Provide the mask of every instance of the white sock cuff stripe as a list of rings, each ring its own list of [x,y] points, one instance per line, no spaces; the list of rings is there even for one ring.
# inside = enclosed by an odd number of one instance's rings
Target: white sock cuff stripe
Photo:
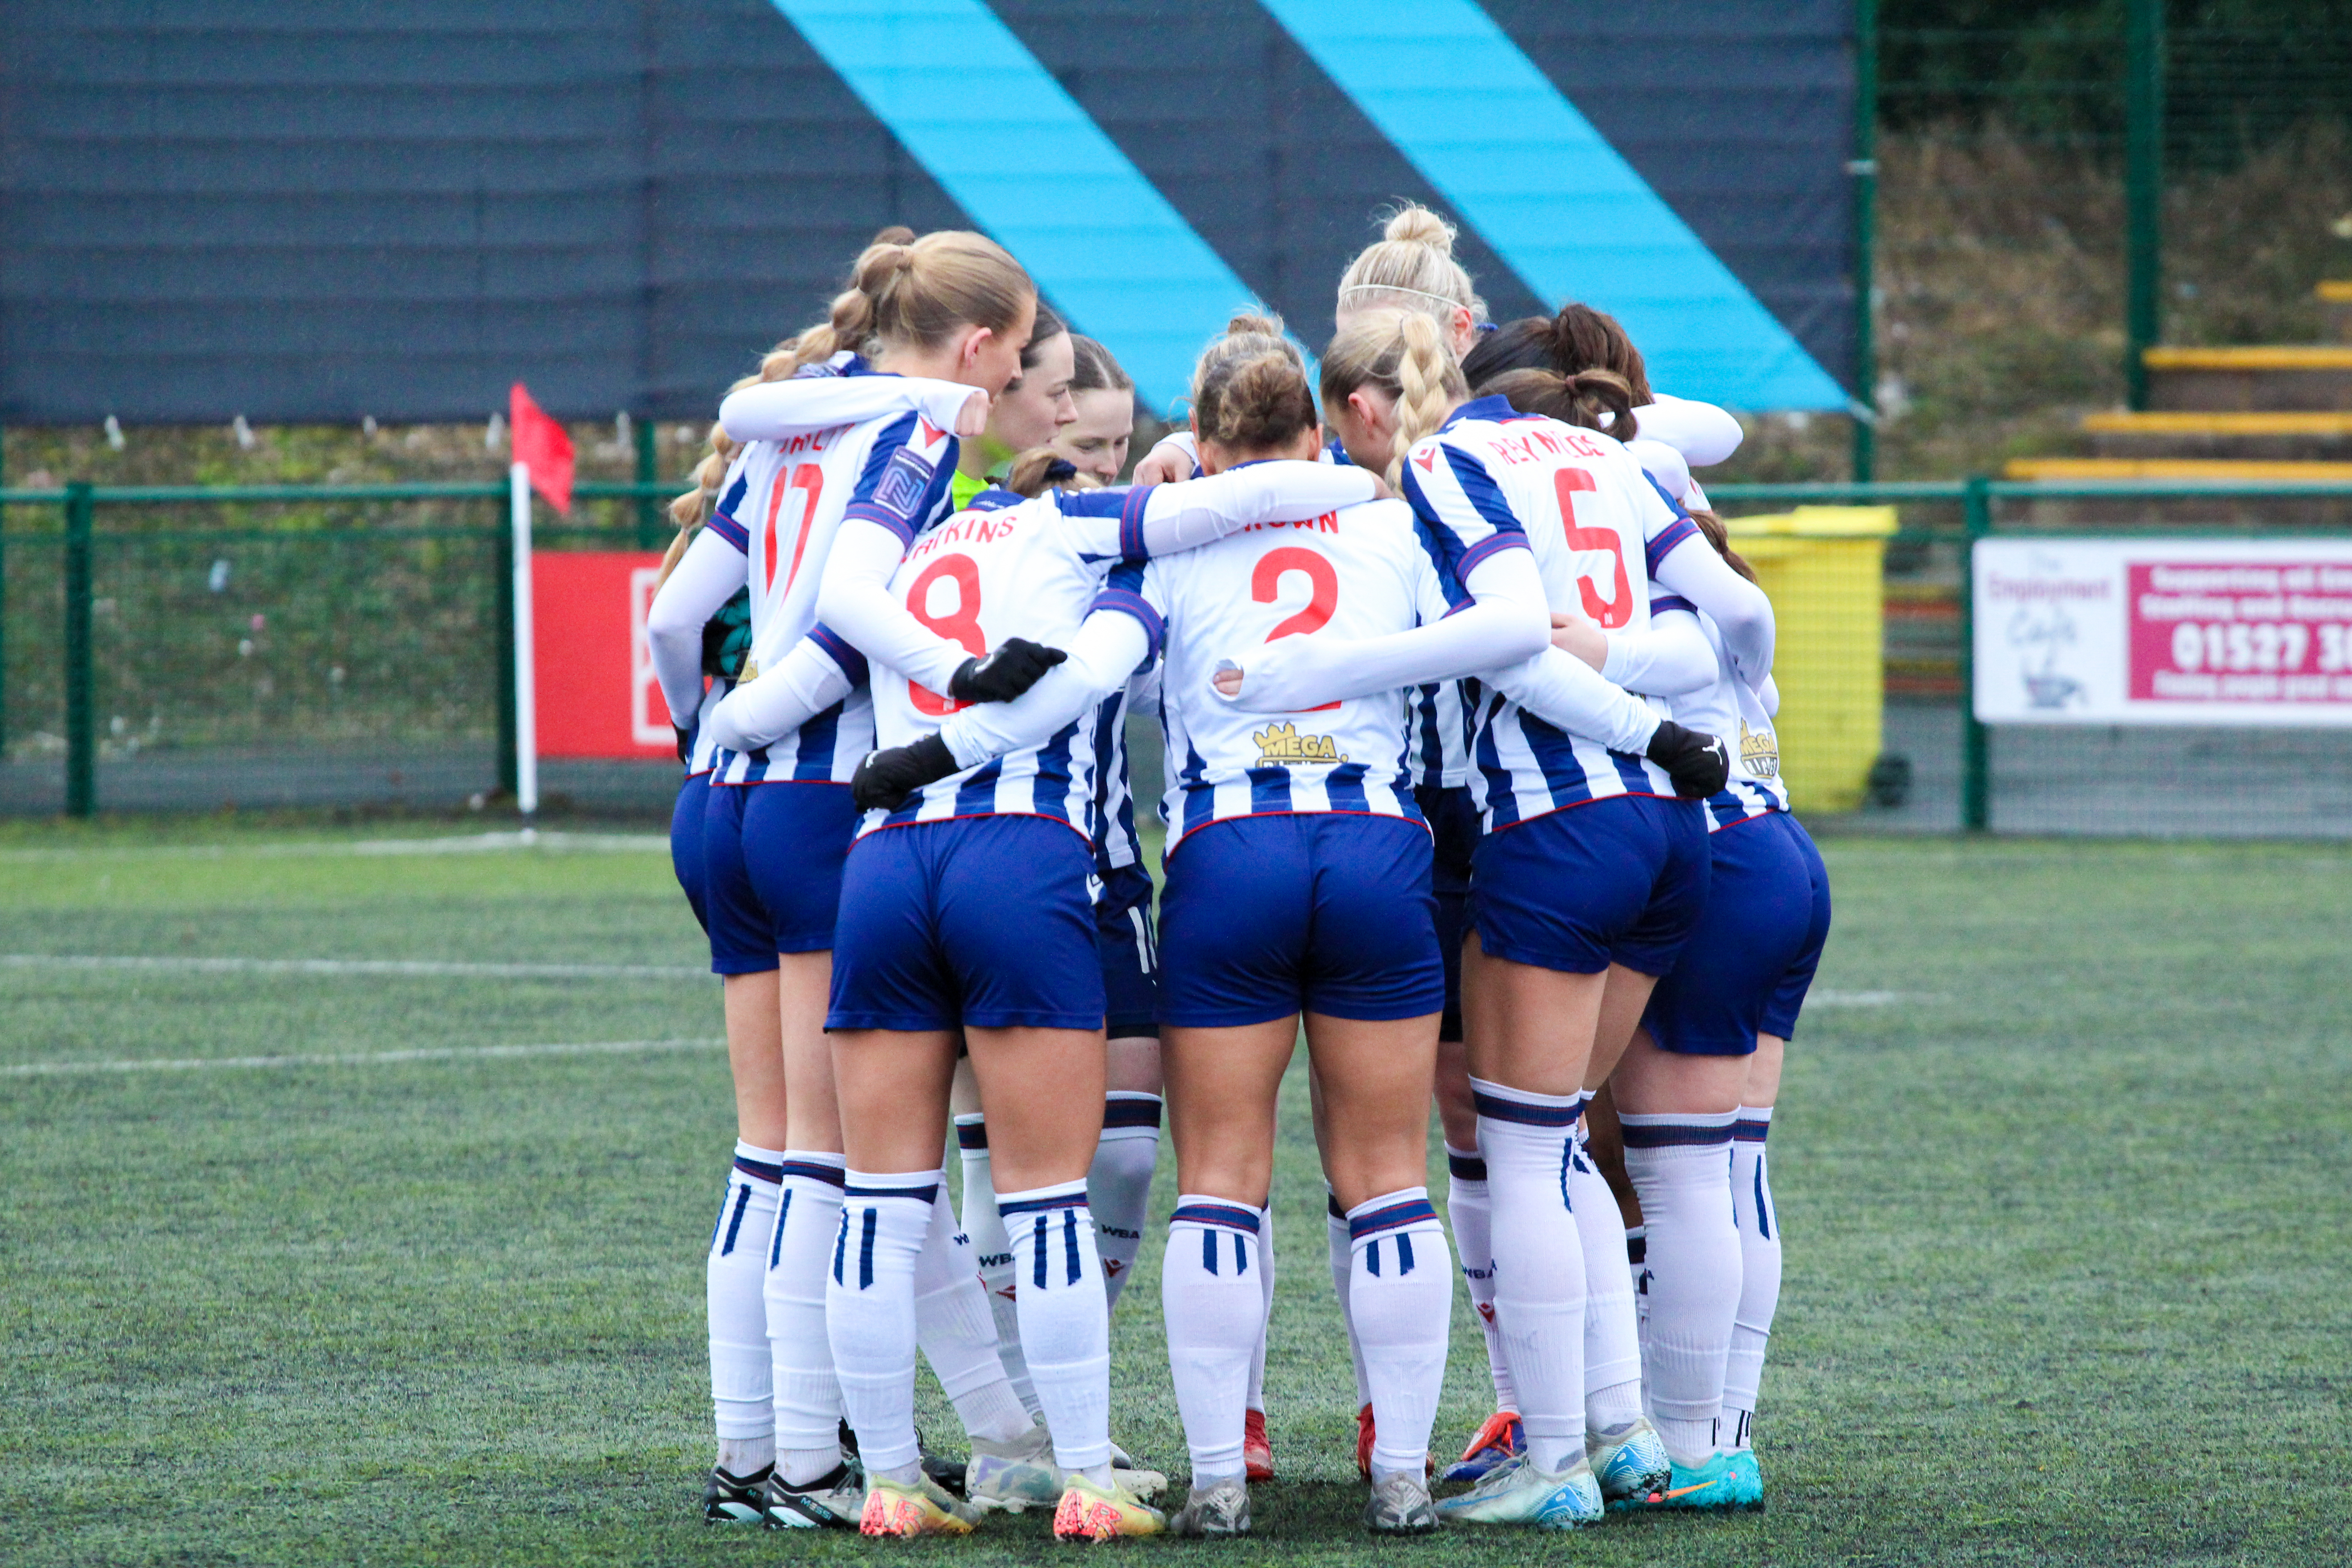
[[[1249,1205],[1205,1194],[1180,1194],[1177,1206],[1170,1215],[1169,1226],[1171,1230],[1179,1227],[1222,1228],[1254,1237],[1261,1234],[1261,1212]]]
[[[1741,1106],[1737,1112],[1733,1135],[1736,1142],[1761,1143],[1767,1141],[1773,1108]]]
[[[928,1171],[905,1173],[875,1173],[845,1170],[844,1196],[845,1201],[903,1199],[920,1203],[928,1207],[935,1203],[945,1174],[938,1168]]]
[[[824,1152],[786,1150],[779,1162],[780,1179],[785,1181],[801,1180],[820,1183],[838,1193],[845,1184],[845,1160],[841,1154]]]
[[[1351,1243],[1359,1243],[1400,1230],[1438,1228],[1438,1221],[1425,1187],[1413,1187],[1376,1197],[1346,1212]]]
[[[1000,1192],[995,1194],[999,1214],[1009,1221],[1017,1215],[1063,1210],[1087,1210],[1089,1206],[1087,1184],[1082,1180],[1011,1193]]]
[[[1481,1121],[1564,1129],[1572,1126],[1581,1115],[1588,1098],[1581,1091],[1565,1096],[1545,1095],[1471,1078],[1475,1111]]]
[[[785,1152],[767,1149],[753,1145],[740,1138],[735,1144],[734,1152],[737,1157],[749,1159],[763,1163],[776,1163],[785,1157]]]
[[[1719,1113],[1696,1113],[1620,1115],[1622,1143],[1628,1154],[1677,1149],[1700,1149],[1722,1147],[1731,1142],[1737,1110]]]

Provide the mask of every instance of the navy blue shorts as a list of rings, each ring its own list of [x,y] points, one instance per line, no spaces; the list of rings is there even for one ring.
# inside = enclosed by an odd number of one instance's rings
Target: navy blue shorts
[[[689,775],[683,780],[674,809],[670,828],[670,844],[674,873],[698,922],[708,934],[709,928],[706,897],[707,876],[704,857],[704,822],[710,773],[705,773]]]
[[[1087,889],[1093,858],[1087,840],[1056,820],[1006,814],[881,828],[856,841],[842,885],[827,1028],[918,1031],[973,1027],[1102,1028],[1107,1012],[1096,919]]]
[[[1466,929],[1468,898],[1475,849],[1481,834],[1481,816],[1467,787],[1420,786],[1414,793],[1433,837],[1433,889],[1435,899],[1434,922],[1445,972],[1445,1005],[1441,1017],[1440,1040],[1461,1041],[1460,978],[1461,950]]]
[[[1150,875],[1140,865],[1132,865],[1103,873],[1095,911],[1100,960],[1107,1003],[1106,1032],[1109,1037],[1157,1037],[1157,1005],[1156,939],[1151,909],[1154,889]]]
[[[1230,1026],[1270,1021],[1305,1012],[1355,1020],[1393,1020],[1442,1013],[1445,999],[1444,971],[1434,930],[1431,837],[1422,825],[1408,819],[1332,813],[1245,816],[1218,821],[1186,837],[1168,858],[1161,910],[1160,1021],[1175,1026]]]
[[[1475,858],[1470,912],[1486,954],[1570,974],[1601,973],[1615,963],[1652,976],[1668,972],[1700,916],[1707,894],[1709,862],[1703,802],[1631,795],[1599,799],[1525,821],[1481,839]]]
[[[1791,816],[1777,812],[1725,826],[1709,836],[1712,867],[1706,906],[1679,960],[1653,993],[1643,1023],[1663,1049],[1683,1054],[1740,1056],[1754,1053],[1759,1031],[1785,1037],[1791,1030],[1820,958],[1831,920],[1826,873],[1811,839]]]
[[[776,968],[776,954],[824,951],[833,946],[844,861],[858,817],[846,784],[780,782],[709,787],[704,820],[705,899],[716,973],[754,973]]]

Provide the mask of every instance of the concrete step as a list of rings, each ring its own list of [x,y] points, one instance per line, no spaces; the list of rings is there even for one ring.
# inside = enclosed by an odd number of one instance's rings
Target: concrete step
[[[2213,411],[2154,410],[2143,412],[2105,411],[2084,416],[2080,428],[2091,437],[2095,457],[2111,458],[2173,458],[2280,461],[2352,461],[2352,411]]]
[[[2316,286],[2315,294],[2321,303],[2326,325],[2325,336],[2336,342],[2352,344],[2352,279],[2324,280]]]
[[[2267,345],[2210,348],[2158,346],[2145,350],[2149,405],[2155,410],[2231,412],[2352,410],[2352,345]]]
[[[2179,482],[2309,483],[2352,484],[2352,462],[2309,462],[2180,458],[2053,458],[2012,459],[2005,467],[2006,479],[2027,481],[2158,480]]]

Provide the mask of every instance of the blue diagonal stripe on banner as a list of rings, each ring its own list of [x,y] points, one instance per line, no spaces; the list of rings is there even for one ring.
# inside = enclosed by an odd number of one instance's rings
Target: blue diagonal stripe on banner
[[[1847,395],[1473,0],[1261,0],[1261,4],[1538,295],[1555,305],[1577,299],[1616,314],[1643,350],[1653,382],[1666,391],[1747,408],[1846,408]]]
[[[972,219],[1015,255],[1079,330],[1104,340],[1135,379],[1147,404],[1163,412],[1186,391],[1197,351],[1253,293],[981,0],[772,0],[781,12]]]

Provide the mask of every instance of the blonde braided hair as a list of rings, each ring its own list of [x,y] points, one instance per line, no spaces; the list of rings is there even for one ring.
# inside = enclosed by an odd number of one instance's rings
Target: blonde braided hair
[[[1397,430],[1385,476],[1391,488],[1400,485],[1403,461],[1412,447],[1441,427],[1453,410],[1468,398],[1467,384],[1435,321],[1418,311],[1383,310],[1362,313],[1335,338],[1321,360],[1321,396],[1326,409],[1343,407],[1349,394],[1370,384],[1396,399]]]

